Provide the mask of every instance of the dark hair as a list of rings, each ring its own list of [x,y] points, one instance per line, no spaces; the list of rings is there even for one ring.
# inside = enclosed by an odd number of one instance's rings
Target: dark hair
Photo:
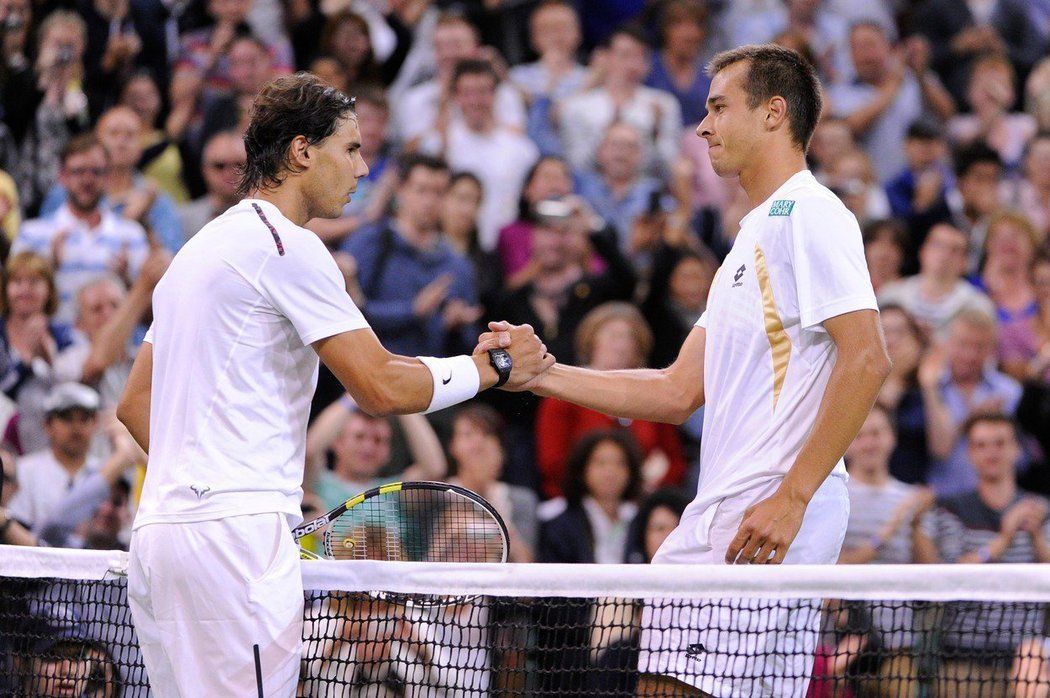
[[[494,86],[498,86],[500,81],[497,72],[489,61],[483,59],[471,58],[458,60],[454,67],[450,83],[453,93],[457,87],[460,78],[466,75],[486,75],[492,78]]]
[[[59,154],[60,160],[60,164],[64,166],[70,157],[92,151],[96,148],[101,148],[105,154],[105,150],[93,132],[87,132],[75,136],[66,142],[62,147]],[[106,158],[108,161],[108,154]]]
[[[626,539],[625,562],[639,564],[647,564],[651,561],[646,553],[645,544],[645,534],[653,513],[660,508],[667,508],[677,515],[680,520],[691,499],[679,490],[670,488],[664,488],[654,492],[643,500],[635,517],[631,522],[628,529]]]
[[[909,238],[906,228],[900,220],[893,218],[875,219],[868,222],[862,227],[862,242],[865,247],[870,243],[884,237],[888,237],[903,251],[908,250]]]
[[[402,184],[408,180],[413,170],[419,167],[430,170],[448,172],[449,167],[446,161],[440,157],[419,153],[412,153],[402,156],[398,161],[398,181]]]
[[[998,153],[982,141],[979,140],[954,152],[955,169],[956,177],[961,178],[966,176],[971,168],[979,164],[990,163],[1002,168],[1002,161]]]
[[[660,33],[662,41],[666,41],[668,31],[671,26],[682,23],[691,23],[706,31],[708,26],[708,9],[700,0],[671,0],[662,10],[660,17]]]
[[[741,61],[747,61],[749,65],[743,83],[749,109],[756,109],[762,102],[780,95],[787,103],[787,112],[793,141],[806,151],[822,111],[823,101],[820,84],[815,68],[796,51],[773,44],[744,46],[717,54],[707,66],[707,72],[712,77],[726,68]]]
[[[961,426],[961,432],[968,441],[971,436],[973,429],[980,424],[1003,424],[1008,425],[1013,433],[1015,440],[1020,440],[1020,433],[1018,424],[1014,418],[1002,412],[978,412],[969,416]]]
[[[647,49],[651,49],[650,39],[649,36],[643,27],[635,21],[629,21],[619,26],[611,32],[606,42],[606,46],[611,46],[616,37],[623,36],[628,38],[642,45]]]
[[[304,136],[310,145],[320,143],[334,133],[340,121],[347,118],[355,118],[354,101],[310,73],[301,72],[278,78],[267,84],[256,98],[252,108],[250,123],[244,136],[247,159],[237,191],[241,197],[258,188],[279,186],[287,174],[296,172],[289,161],[288,148],[296,136]]]
[[[910,123],[905,134],[907,139],[924,140],[942,140],[944,137],[944,131],[940,124],[933,119],[925,118],[920,118]]]
[[[525,191],[531,183],[541,167],[548,162],[557,162],[566,172],[571,180],[573,176],[572,170],[568,163],[562,156],[556,155],[543,155],[528,169],[521,188],[521,193],[519,198],[518,215],[519,220],[535,222],[536,218],[531,206],[526,198]]]
[[[502,446],[505,422],[497,410],[485,403],[473,402],[458,410],[453,419],[453,424],[458,421],[463,420],[467,421],[475,426],[488,436],[495,437]]]
[[[381,70],[375,56],[367,21],[359,14],[350,10],[344,10],[329,17],[324,25],[319,44],[321,54],[334,58],[345,71],[356,70],[356,74],[348,76],[355,82],[381,83]],[[368,38],[369,47],[360,64],[356,66],[347,65],[337,58],[334,49],[335,36],[344,24],[353,24]]]
[[[580,505],[587,494],[585,479],[586,468],[594,452],[601,443],[611,442],[618,446],[625,455],[629,472],[628,482],[623,495],[623,500],[632,500],[638,497],[641,483],[642,457],[637,443],[632,434],[623,430],[599,430],[588,433],[577,441],[567,460],[562,490],[565,499],[569,505]]]

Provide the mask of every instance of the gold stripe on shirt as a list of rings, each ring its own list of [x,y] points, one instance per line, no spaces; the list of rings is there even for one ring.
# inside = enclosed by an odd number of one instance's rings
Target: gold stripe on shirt
[[[754,253],[755,257],[756,272],[762,296],[765,328],[768,340],[771,348],[773,364],[773,407],[775,411],[786,375],[791,352],[791,341],[783,326],[775,301],[764,254],[761,248],[756,244]]]

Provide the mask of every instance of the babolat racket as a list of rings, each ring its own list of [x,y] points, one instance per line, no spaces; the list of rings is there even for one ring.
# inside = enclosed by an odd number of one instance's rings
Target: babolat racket
[[[476,493],[458,486],[439,482],[416,481],[393,483],[371,489],[352,498],[324,515],[293,529],[295,540],[322,531],[323,558],[300,547],[301,556],[305,559],[411,561],[432,562],[502,563],[508,560],[508,530],[502,518],[490,503]],[[463,597],[445,597],[369,592],[370,596],[391,602],[414,606],[442,606],[463,603],[470,599]]]
[[[392,483],[371,489],[354,497],[323,515],[294,529],[293,536],[298,540],[312,533],[323,531],[323,557],[327,559],[445,562],[506,562],[508,557],[508,534],[506,525],[492,505],[479,495],[467,489],[447,483],[420,481]],[[301,549],[303,558],[314,559],[317,555]]]

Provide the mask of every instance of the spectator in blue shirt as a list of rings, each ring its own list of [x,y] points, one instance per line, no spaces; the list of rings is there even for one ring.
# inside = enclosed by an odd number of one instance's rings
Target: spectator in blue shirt
[[[660,22],[660,48],[652,54],[652,67],[645,84],[651,87],[669,92],[677,99],[681,109],[683,125],[699,123],[707,114],[705,105],[711,81],[705,70],[705,63],[714,55],[710,49],[707,8],[698,0],[676,0],[664,7]]]
[[[476,343],[477,329],[472,321],[477,314],[477,296],[474,269],[468,260],[453,250],[441,237],[440,216],[442,200],[449,185],[449,170],[443,159],[415,154],[401,162],[395,215],[358,230],[342,248],[355,259],[358,269],[358,280],[365,299],[362,309],[377,334],[389,350],[400,354],[438,356],[446,354],[449,344],[471,349]]]

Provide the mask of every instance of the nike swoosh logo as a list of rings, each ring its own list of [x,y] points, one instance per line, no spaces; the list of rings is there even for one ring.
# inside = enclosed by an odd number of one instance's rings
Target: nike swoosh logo
[[[451,382],[452,378],[451,372],[450,372],[447,377],[442,379],[442,384],[445,385],[449,384]]]

